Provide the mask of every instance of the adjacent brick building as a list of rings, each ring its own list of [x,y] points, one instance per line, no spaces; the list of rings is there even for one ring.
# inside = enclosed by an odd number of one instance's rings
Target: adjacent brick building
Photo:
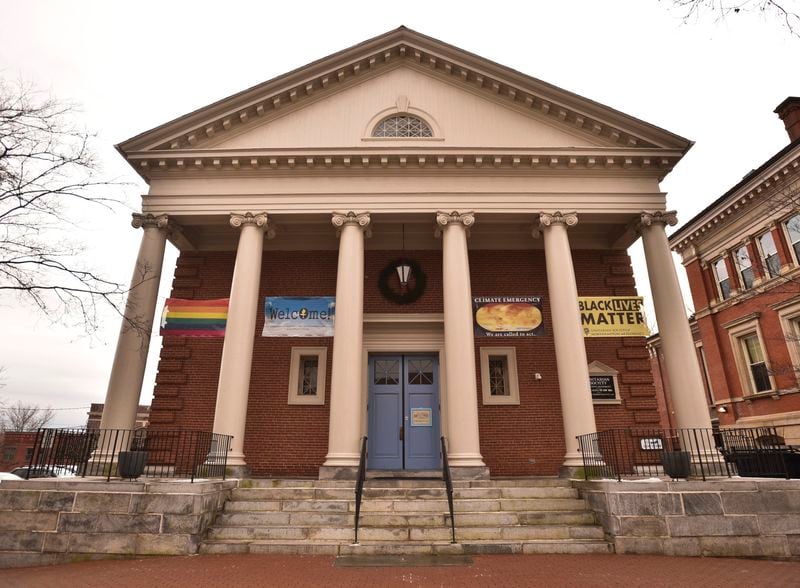
[[[223,100],[122,143],[118,149],[150,185],[133,225],[145,229],[101,423],[107,429],[132,424],[144,366],[141,339],[125,325],[156,313],[157,279],[167,238],[180,249],[170,297],[183,311],[166,312],[164,321],[201,319],[205,328],[222,317],[217,300],[230,298],[224,337],[164,337],[149,427],[211,429],[234,437],[228,463],[257,475],[349,476],[358,464],[361,436],[368,436],[369,469],[438,469],[440,434],[446,436],[452,468],[463,475],[553,475],[582,465],[576,436],[611,427],[659,424],[659,416],[644,336],[585,337],[576,297],[633,297],[636,293],[627,247],[643,236],[660,323],[668,325],[667,363],[684,392],[677,419],[685,425],[703,426],[709,420],[692,407],[703,404],[699,371],[682,351],[691,336],[685,321],[664,227],[675,222],[658,184],[690,147],[690,142],[662,129],[402,27]],[[299,297],[310,302],[335,296],[335,321],[330,331],[296,337],[264,333],[266,305]],[[296,323],[318,312],[297,306]],[[633,320],[635,312],[618,312],[613,320]],[[603,381],[596,394],[589,383]]]
[[[7,472],[18,467],[29,465],[35,443],[37,432],[4,432],[0,431],[0,471]]]
[[[670,246],[681,255],[687,272],[695,310],[692,328],[699,361],[704,374],[709,408],[721,425],[777,426],[788,443],[800,443],[800,388],[797,381],[800,364],[800,97],[789,97],[774,110],[784,121],[790,140],[788,144],[670,236]]]

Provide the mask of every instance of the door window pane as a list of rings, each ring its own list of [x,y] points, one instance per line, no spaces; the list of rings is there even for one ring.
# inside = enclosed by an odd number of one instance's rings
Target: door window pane
[[[377,385],[397,385],[400,381],[400,360],[380,359],[376,359],[374,365],[375,365],[374,374],[374,383]]]
[[[425,359],[410,359],[408,365],[408,378],[409,384],[424,385],[428,385],[433,384],[433,361]]]
[[[317,394],[317,382],[319,362],[318,356],[302,356],[300,361],[299,394],[305,396],[313,396]]]
[[[488,361],[489,375],[489,386],[491,396],[510,396],[510,391],[508,381],[508,377],[507,360],[506,356],[490,356]]]

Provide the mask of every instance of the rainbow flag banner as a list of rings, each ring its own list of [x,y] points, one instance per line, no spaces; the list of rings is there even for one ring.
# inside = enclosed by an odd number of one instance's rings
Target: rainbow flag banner
[[[162,315],[160,334],[164,336],[205,337],[224,337],[227,319],[229,299],[203,300],[190,300],[170,298],[166,301]]]

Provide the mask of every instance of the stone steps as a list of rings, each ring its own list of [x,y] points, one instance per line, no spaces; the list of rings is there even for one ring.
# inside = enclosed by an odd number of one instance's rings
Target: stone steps
[[[457,544],[451,544],[450,515],[444,487],[440,480],[418,479],[368,479],[364,490],[359,525],[359,545],[352,545],[355,503],[352,481],[324,480],[245,480],[217,516],[201,549],[201,553],[260,553],[347,554],[526,553],[609,553],[602,528],[596,524],[595,517],[568,481],[555,478],[459,481],[454,493]]]

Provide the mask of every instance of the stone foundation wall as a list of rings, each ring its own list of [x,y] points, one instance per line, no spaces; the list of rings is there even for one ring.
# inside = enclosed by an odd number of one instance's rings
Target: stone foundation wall
[[[196,553],[203,535],[238,481],[152,481],[140,482],[80,480],[56,480],[4,481],[0,486],[0,567],[27,566],[111,557],[150,555],[176,555]]]
[[[575,482],[580,492],[595,512],[606,533],[607,539],[613,542],[618,554],[657,554],[683,556],[720,556],[800,559],[800,480],[733,480],[658,482]]]

